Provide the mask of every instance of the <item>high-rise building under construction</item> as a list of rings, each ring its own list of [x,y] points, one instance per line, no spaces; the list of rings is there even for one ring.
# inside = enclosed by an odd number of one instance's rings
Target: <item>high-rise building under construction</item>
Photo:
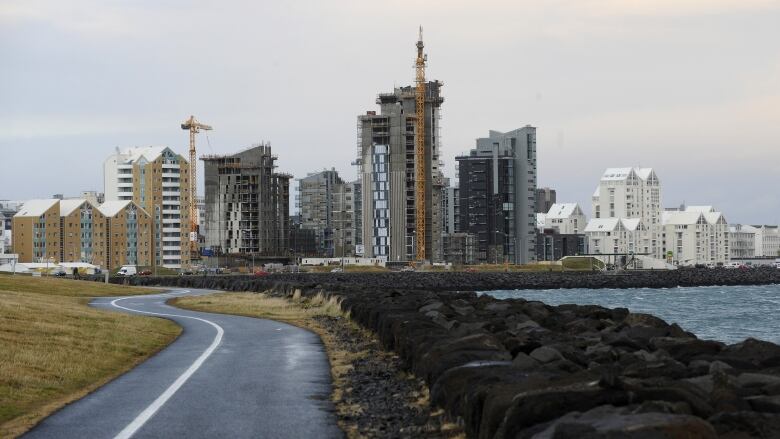
[[[205,247],[215,254],[271,256],[286,256],[289,252],[289,174],[275,172],[277,157],[271,153],[271,145],[261,144],[231,155],[210,155],[200,158],[204,161],[205,183],[205,222],[202,226],[205,230]]]
[[[440,92],[443,83],[429,80],[425,84],[423,133],[417,131],[416,92],[419,87],[412,86],[398,87],[391,93],[378,94],[376,102],[379,106],[379,114],[374,110],[358,117],[358,155],[359,177],[362,183],[362,228],[364,256],[385,259],[389,261],[416,261],[417,245],[424,245],[426,259],[435,262],[442,261],[442,216],[440,208],[444,178],[441,169],[439,137],[440,106],[443,102]],[[416,146],[417,136],[424,136],[424,190],[425,242],[418,242],[416,194]]]

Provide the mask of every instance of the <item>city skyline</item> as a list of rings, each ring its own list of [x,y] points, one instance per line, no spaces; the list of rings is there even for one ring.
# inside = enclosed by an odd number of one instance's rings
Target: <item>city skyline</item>
[[[230,154],[265,139],[279,156],[279,170],[299,177],[332,166],[347,180],[355,180],[356,116],[374,108],[376,92],[414,83],[413,59],[417,25],[424,25],[429,78],[443,81],[442,148],[445,176],[455,177],[455,157],[471,148],[475,139],[490,129],[508,131],[529,124],[538,127],[539,185],[556,188],[559,201],[587,205],[595,181],[607,167],[649,166],[656,169],[665,186],[663,206],[676,206],[683,202],[715,205],[731,223],[778,223],[780,206],[772,189],[780,154],[778,134],[773,131],[780,103],[780,49],[772,44],[780,35],[775,28],[780,9],[769,2],[716,1],[704,7],[694,2],[641,2],[630,5],[607,1],[536,6],[529,3],[492,2],[478,11],[459,3],[419,5],[416,17],[402,12],[413,5],[403,1],[397,10],[377,11],[366,5],[340,2],[333,5],[252,5],[233,2],[218,11],[197,3],[186,11],[144,3],[111,6],[83,1],[65,10],[53,2],[6,2],[0,9],[0,53],[10,66],[0,74],[0,150],[6,165],[0,174],[0,199],[48,198],[53,192],[76,196],[83,190],[103,190],[102,161],[117,147],[164,145],[184,155],[188,136],[177,126],[192,113],[216,129],[198,138],[198,154]],[[30,170],[42,171],[29,180]],[[473,30],[462,33],[464,22]]]

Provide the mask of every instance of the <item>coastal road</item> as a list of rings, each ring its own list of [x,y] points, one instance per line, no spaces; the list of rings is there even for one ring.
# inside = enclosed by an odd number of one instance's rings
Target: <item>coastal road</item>
[[[184,328],[181,336],[168,347],[135,368],[92,393],[51,415],[26,434],[24,438],[234,438],[321,438],[342,437],[329,397],[331,392],[329,364],[321,342],[315,334],[287,324],[267,320],[182,310],[165,304],[166,300],[176,296],[204,294],[208,291],[174,290],[168,293],[155,295],[96,299],[91,305],[103,309],[168,318]]]

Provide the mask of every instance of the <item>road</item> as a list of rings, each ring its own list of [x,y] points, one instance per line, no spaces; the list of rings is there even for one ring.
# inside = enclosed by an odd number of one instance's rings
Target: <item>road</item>
[[[326,354],[320,340],[315,334],[287,324],[261,319],[188,311],[166,305],[165,301],[176,296],[205,294],[205,291],[174,290],[160,295],[96,299],[91,305],[100,308],[136,314],[154,315],[172,320],[183,327],[182,335],[168,347],[138,366],[92,393],[51,415],[26,434],[23,438],[216,438],[319,438],[342,437],[329,397],[331,378]]]

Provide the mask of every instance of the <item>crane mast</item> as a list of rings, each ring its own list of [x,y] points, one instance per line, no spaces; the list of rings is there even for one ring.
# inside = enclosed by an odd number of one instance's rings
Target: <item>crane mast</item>
[[[195,136],[201,130],[213,130],[211,126],[198,122],[192,115],[185,122],[181,124],[181,129],[189,131],[190,149],[190,161],[189,165],[190,171],[190,202],[189,206],[190,232],[190,255],[191,259],[198,255],[198,233],[197,214],[196,191],[197,187],[196,182],[197,172],[196,174],[197,165],[195,141]]]
[[[416,74],[416,138],[415,151],[416,223],[416,260],[421,263],[426,257],[425,247],[426,243],[426,199],[425,195],[426,185],[425,158],[425,95],[426,91],[425,68],[427,57],[423,52],[424,45],[422,35],[422,26],[419,30],[419,38],[417,43]]]

